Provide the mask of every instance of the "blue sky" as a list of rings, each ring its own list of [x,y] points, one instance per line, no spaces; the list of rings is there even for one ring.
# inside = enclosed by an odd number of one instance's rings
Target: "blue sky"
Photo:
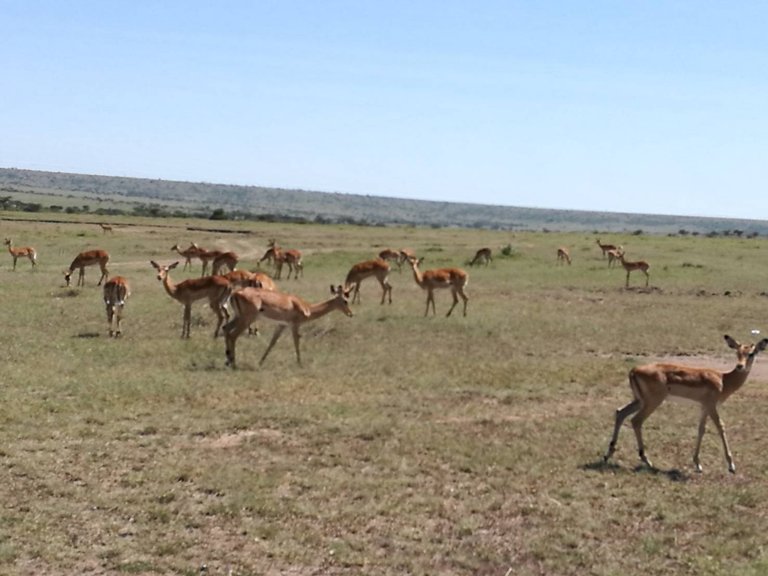
[[[755,2],[661,1],[524,2],[506,1],[183,1],[0,1],[0,167],[266,186],[433,200],[535,207],[766,219],[768,212],[768,4]]]

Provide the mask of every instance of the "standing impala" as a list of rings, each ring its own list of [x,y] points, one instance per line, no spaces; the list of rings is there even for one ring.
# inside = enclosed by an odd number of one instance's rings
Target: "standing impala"
[[[608,251],[611,250],[616,250],[618,246],[611,244],[602,244],[598,238],[596,242],[601,250],[602,252],[602,256],[605,258]]]
[[[729,336],[724,335],[727,345],[736,351],[737,363],[733,370],[726,373],[713,369],[690,367],[673,364],[657,363],[636,367],[629,371],[629,384],[634,397],[632,401],[617,410],[614,431],[604,461],[608,461],[614,452],[620,429],[625,419],[635,413],[631,421],[636,437],[640,460],[649,467],[653,467],[645,453],[642,435],[642,424],[664,401],[668,396],[679,397],[697,402],[701,407],[697,441],[693,457],[694,464],[698,472],[702,471],[699,459],[700,447],[704,435],[707,418],[711,418],[717,429],[722,442],[729,471],[735,474],[735,465],[727,440],[724,425],[718,413],[717,406],[723,403],[745,383],[757,354],[768,347],[768,339],[763,339],[756,344],[740,344]]]
[[[360,298],[359,294],[361,282],[365,279],[371,277],[375,277],[379,283],[382,289],[381,305],[385,303],[385,299],[389,296],[389,304],[392,304],[392,286],[388,283],[388,278],[391,268],[389,264],[381,258],[358,263],[352,266],[347,275],[344,285],[347,290],[351,289],[354,285],[354,290],[352,298],[352,303],[359,302]]]
[[[258,317],[262,316],[279,323],[267,348],[258,364],[263,363],[286,328],[291,326],[297,362],[301,366],[299,327],[303,324],[321,317],[335,310],[340,311],[350,317],[354,315],[348,303],[349,291],[339,286],[335,288],[331,286],[333,297],[328,300],[311,305],[294,295],[248,287],[234,292],[230,300],[234,313],[234,318],[224,325],[223,331],[225,335],[226,347],[226,364],[235,369],[235,347],[237,339]]]
[[[172,281],[169,275],[170,270],[175,269],[180,262],[175,262],[167,266],[162,266],[152,260],[150,264],[157,270],[157,279],[162,282],[165,289],[169,296],[180,302],[184,307],[181,338],[190,338],[191,314],[192,302],[203,299],[207,299],[211,308],[217,317],[217,325],[214,333],[214,337],[218,336],[221,327],[227,318],[226,308],[222,306],[231,283],[226,279],[220,276],[210,276],[189,279],[177,284]]]
[[[101,285],[103,281],[107,280],[109,276],[107,266],[110,256],[105,250],[91,250],[82,252],[75,257],[68,270],[64,272],[66,286],[70,286],[72,273],[75,269],[79,269],[79,273],[78,277],[77,286],[84,286],[85,267],[89,266],[98,265],[101,271],[101,276],[97,285]]]
[[[6,238],[4,243],[8,248],[9,252],[13,258],[13,270],[17,269],[16,268],[18,257],[25,257],[29,259],[34,269],[36,265],[37,254],[35,249],[31,247],[25,247],[13,248],[12,241],[10,238]]]
[[[187,248],[182,250],[178,244],[173,245],[170,250],[177,252],[181,256],[185,258],[183,270],[187,270],[187,268],[192,268],[191,260],[194,258],[198,258],[200,253],[201,249],[193,243]]]
[[[463,301],[463,315],[466,316],[467,310],[467,304],[469,299],[464,290],[468,281],[468,274],[463,270],[459,268],[445,268],[425,271],[422,273],[419,269],[419,264],[424,260],[421,258],[417,259],[408,259],[413,271],[415,281],[421,288],[427,291],[427,297],[425,315],[427,317],[431,302],[433,314],[435,314],[434,290],[450,288],[453,299],[453,303],[446,316],[450,316],[457,303],[460,295]]]
[[[121,324],[123,312],[126,300],[130,294],[130,288],[127,279],[121,276],[114,276],[105,283],[103,289],[103,296],[109,329],[109,336],[117,337],[121,336]]]
[[[378,258],[387,262],[391,262],[398,266],[398,272],[402,272],[402,262],[400,252],[391,248],[387,248],[380,251],[378,255]]]
[[[626,261],[624,257],[624,252],[620,251],[618,253],[618,258],[622,265],[626,271],[626,280],[625,285],[628,289],[629,283],[630,273],[635,270],[640,270],[645,275],[646,279],[645,287],[648,287],[649,281],[649,273],[648,271],[650,267],[649,263],[643,260],[637,261]]]
[[[571,259],[569,251],[566,247],[559,247],[557,250],[557,264],[566,264],[571,265]]]

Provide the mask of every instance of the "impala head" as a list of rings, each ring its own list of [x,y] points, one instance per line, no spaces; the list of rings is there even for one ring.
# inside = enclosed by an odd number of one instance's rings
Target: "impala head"
[[[150,261],[150,263],[157,271],[157,279],[162,282],[166,278],[169,271],[177,267],[179,263],[178,261],[171,264],[167,266],[162,266],[154,261]]]
[[[339,306],[342,312],[344,312],[348,317],[352,317],[354,315],[349,305],[349,298],[351,290],[350,288],[346,288],[341,285],[335,287],[331,284],[330,289],[331,293],[335,295]]]
[[[768,346],[768,339],[762,339],[756,344],[741,344],[728,335],[725,335],[724,338],[729,347],[737,351],[737,362],[736,369],[737,371],[748,370],[751,366],[751,364],[758,353],[764,351]]]
[[[12,242],[10,238],[5,238],[4,243],[6,245],[10,246]]]
[[[70,270],[65,270],[63,273],[65,279],[66,285],[68,288],[71,284],[71,277],[72,271]]]

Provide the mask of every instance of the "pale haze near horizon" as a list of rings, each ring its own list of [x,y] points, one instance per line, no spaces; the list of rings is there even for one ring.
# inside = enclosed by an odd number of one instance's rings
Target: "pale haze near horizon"
[[[455,202],[566,209],[764,219],[767,211],[768,131],[767,4],[739,2],[508,2],[402,1],[106,2],[0,1],[3,81],[0,114],[0,167],[287,188]]]

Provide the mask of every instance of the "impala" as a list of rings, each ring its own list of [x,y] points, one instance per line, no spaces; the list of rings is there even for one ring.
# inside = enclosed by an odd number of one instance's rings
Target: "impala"
[[[17,269],[16,268],[18,258],[25,257],[29,259],[33,268],[37,265],[37,254],[35,249],[31,247],[25,247],[13,248],[12,241],[10,238],[6,238],[4,243],[8,248],[9,252],[13,258],[13,270]]]
[[[598,238],[596,241],[602,252],[602,256],[605,257],[608,251],[611,250],[616,250],[618,246],[611,244],[602,244]]]
[[[205,276],[208,269],[209,263],[212,263],[217,257],[221,256],[224,252],[217,250],[207,250],[198,246],[194,244],[193,245],[198,251],[197,257],[202,261],[202,267],[201,276]]]
[[[106,282],[103,287],[103,299],[105,304],[110,337],[117,337],[121,336],[121,324],[123,312],[126,300],[130,294],[130,288],[126,278],[119,276],[114,276]]]
[[[389,304],[392,304],[392,286],[388,283],[388,278],[391,268],[388,262],[381,259],[375,259],[358,263],[352,266],[347,275],[344,285],[345,289],[350,290],[354,285],[354,291],[352,299],[352,303],[359,302],[360,298],[359,294],[362,281],[370,277],[375,277],[379,283],[382,289],[382,293],[381,304],[384,304],[386,298],[389,297]]]
[[[645,453],[642,435],[642,424],[664,401],[668,396],[679,397],[699,403],[701,407],[697,441],[693,457],[693,461],[697,471],[702,472],[699,455],[707,418],[711,418],[719,433],[730,473],[735,473],[735,466],[726,436],[724,425],[718,413],[717,406],[725,401],[745,383],[757,354],[768,347],[768,339],[763,339],[756,344],[740,344],[729,336],[724,335],[727,345],[736,351],[737,361],[735,368],[728,373],[713,369],[691,367],[665,363],[656,363],[635,367],[629,371],[629,383],[634,399],[616,411],[614,431],[604,459],[606,463],[615,451],[620,428],[627,417],[635,413],[631,421],[636,437],[640,460],[649,467],[654,468]]]
[[[414,251],[408,248],[404,248],[399,250],[400,257],[399,260],[399,264],[401,265],[406,262],[416,258],[416,255]]]
[[[424,258],[416,259],[409,259],[410,266],[411,265],[416,283],[423,289],[427,291],[427,297],[425,315],[427,317],[431,302],[433,314],[435,314],[434,290],[439,289],[450,288],[453,299],[453,303],[446,316],[450,316],[457,303],[460,295],[463,301],[463,315],[466,316],[467,310],[468,297],[464,291],[468,281],[468,275],[464,270],[457,268],[447,268],[423,271],[423,273],[419,270],[419,266]]]
[[[287,265],[289,269],[287,279],[290,279],[292,271],[294,275],[294,279],[298,279],[299,273],[303,276],[303,265],[301,252],[293,249],[283,250],[278,247],[274,247],[274,258],[276,269],[275,278],[280,279],[283,264]]]
[[[238,255],[234,252],[228,251],[230,252],[223,252],[219,254],[213,259],[212,268],[212,274],[215,275],[220,274],[222,269],[226,267],[231,271],[234,271],[239,259]]]
[[[113,227],[110,225],[102,223],[99,224],[104,234],[108,233],[106,232],[113,233]]]
[[[492,250],[486,247],[478,250],[473,258],[469,263],[470,266],[473,266],[477,263],[483,263],[487,266],[492,260]]]
[[[78,277],[77,286],[84,286],[85,267],[89,266],[98,265],[101,271],[101,276],[97,285],[101,285],[103,281],[107,280],[109,275],[107,264],[109,260],[109,254],[103,250],[92,250],[82,252],[76,256],[70,265],[68,271],[64,272],[66,286],[70,286],[72,273],[75,269],[79,269],[79,273]]]
[[[629,288],[629,280],[631,272],[635,270],[640,270],[645,275],[646,279],[645,287],[647,287],[649,283],[649,271],[650,266],[647,262],[642,260],[638,261],[626,261],[623,252],[619,251],[618,254],[618,258],[627,273],[625,286]]]
[[[266,260],[270,265],[276,265],[275,259],[276,239],[270,239],[267,245],[268,247],[264,254],[258,262],[258,264]]]
[[[557,264],[566,264],[571,265],[571,260],[568,248],[562,247],[557,248]]]
[[[190,338],[191,312],[192,302],[203,299],[207,299],[211,308],[217,317],[217,325],[214,332],[214,337],[218,336],[220,328],[228,317],[227,311],[222,304],[230,287],[230,283],[226,278],[219,276],[208,276],[186,280],[177,284],[172,281],[168,273],[179,265],[179,261],[167,266],[162,266],[152,260],[150,264],[157,270],[157,279],[162,282],[165,289],[169,296],[181,303],[184,307],[181,338]]]
[[[201,250],[195,243],[191,243],[189,247],[182,250],[178,244],[174,244],[170,249],[173,253],[174,250],[176,252],[185,259],[183,270],[187,270],[187,268],[192,268],[191,260],[194,258],[198,258]]]
[[[616,261],[620,260],[620,255],[624,249],[620,246],[616,247],[618,248],[606,251],[608,258],[608,268],[612,268]]]
[[[235,349],[237,339],[260,315],[279,323],[266,350],[258,363],[263,363],[286,328],[291,326],[297,362],[301,366],[299,327],[303,324],[321,317],[335,310],[340,311],[350,317],[354,315],[349,306],[349,291],[339,286],[335,288],[331,286],[333,297],[328,300],[310,305],[297,296],[255,288],[245,288],[234,292],[230,300],[235,315],[223,328],[226,344],[226,365],[236,368]]]
[[[387,262],[391,262],[398,266],[398,271],[401,272],[401,269],[403,260],[401,260],[401,255],[399,251],[388,248],[379,252],[378,258]]]

